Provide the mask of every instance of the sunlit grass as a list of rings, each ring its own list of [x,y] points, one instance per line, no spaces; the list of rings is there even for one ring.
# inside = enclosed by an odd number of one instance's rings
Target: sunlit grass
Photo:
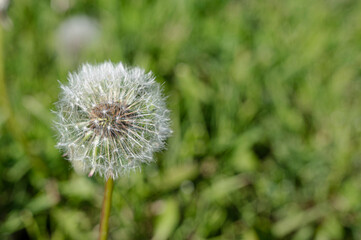
[[[13,28],[3,32],[4,68],[8,99],[19,130],[23,133],[28,151],[0,116],[0,239],[96,239],[102,196],[102,180],[76,176],[55,148],[54,131],[50,128],[53,117],[48,111],[53,108],[59,92],[57,79],[65,83],[67,72],[77,69],[81,62],[121,61],[153,71],[165,88],[171,112],[173,135],[168,141],[167,150],[157,155],[158,163],[143,168],[142,172],[127,176],[115,182],[109,239],[166,239],[306,239],[359,239],[361,219],[360,152],[360,58],[359,54],[361,6],[357,1],[305,1],[276,2],[238,1],[137,1],[122,3],[118,1],[76,2],[65,12],[54,10],[48,2],[13,1],[8,13],[12,20]],[[84,14],[96,19],[100,33],[99,38],[73,56],[60,53],[56,37],[58,27],[67,17]],[[46,171],[30,164],[35,156],[46,167]]]

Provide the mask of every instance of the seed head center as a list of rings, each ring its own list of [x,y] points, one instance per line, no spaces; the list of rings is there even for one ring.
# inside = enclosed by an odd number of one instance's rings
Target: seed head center
[[[131,124],[131,120],[136,116],[135,112],[132,112],[129,108],[127,104],[119,102],[114,102],[112,103],[101,103],[93,107],[89,115],[90,120],[89,124],[89,128],[93,130],[96,134],[102,136],[107,137],[124,135],[127,131]]]

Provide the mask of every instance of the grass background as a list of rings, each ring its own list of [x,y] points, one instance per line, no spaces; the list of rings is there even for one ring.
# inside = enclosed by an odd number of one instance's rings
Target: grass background
[[[361,239],[361,143],[360,139],[361,91],[361,2],[352,0],[240,1],[211,0],[183,1],[140,0],[130,1],[69,1],[70,6],[65,12],[56,7],[59,1],[13,1],[7,12],[13,25],[1,31],[4,78],[0,77],[1,82],[0,141],[0,239],[96,239],[97,235],[104,181],[98,177],[90,178],[76,174],[54,146],[56,142],[52,126],[54,103],[60,90],[57,80],[65,83],[68,72],[77,70],[82,62],[98,63],[107,60],[140,66],[154,73],[164,86],[168,99],[174,133],[168,142],[168,149],[156,155],[157,163],[144,166],[141,171],[119,179],[115,184],[110,225],[110,239],[244,239],[248,240],[265,239]],[[89,46],[69,55],[66,48],[59,48],[59,36],[56,31],[64,20],[79,14],[89,16],[96,20],[100,32],[97,40]]]

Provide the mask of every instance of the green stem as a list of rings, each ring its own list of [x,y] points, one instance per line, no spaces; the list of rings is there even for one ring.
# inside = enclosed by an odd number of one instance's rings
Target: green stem
[[[3,30],[0,22],[0,94],[1,94],[0,98],[0,102],[1,106],[3,109],[2,110],[5,117],[9,117],[10,113],[10,104],[8,100],[8,95],[7,95],[5,79],[4,74],[4,70],[3,46]]]
[[[106,240],[108,236],[109,223],[109,219],[111,206],[112,199],[113,183],[113,178],[111,177],[109,177],[106,183],[105,188],[103,202],[101,217],[100,223],[99,240]]]

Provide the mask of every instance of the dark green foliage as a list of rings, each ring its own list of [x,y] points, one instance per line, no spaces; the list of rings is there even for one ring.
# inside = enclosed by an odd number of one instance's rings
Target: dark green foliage
[[[13,1],[8,13],[14,25],[3,32],[4,67],[7,90],[13,111],[13,117],[0,113],[0,239],[96,239],[104,184],[102,179],[77,175],[54,147],[55,141],[51,113],[59,91],[58,80],[65,82],[68,71],[73,71],[83,62],[121,61],[130,65],[137,65],[154,72],[159,82],[163,81],[172,115],[173,136],[168,140],[168,149],[157,155],[158,163],[144,166],[142,171],[125,176],[115,183],[112,213],[110,221],[110,239],[254,239],[361,239],[361,121],[361,57],[361,2],[348,0],[340,1],[273,1],[158,1],[84,1],[69,1],[73,4],[67,12],[56,12],[47,1]],[[75,56],[67,56],[57,50],[56,30],[63,20],[77,14],[86,14],[96,19],[102,32],[98,40]],[[2,102],[1,111],[7,108]]]

